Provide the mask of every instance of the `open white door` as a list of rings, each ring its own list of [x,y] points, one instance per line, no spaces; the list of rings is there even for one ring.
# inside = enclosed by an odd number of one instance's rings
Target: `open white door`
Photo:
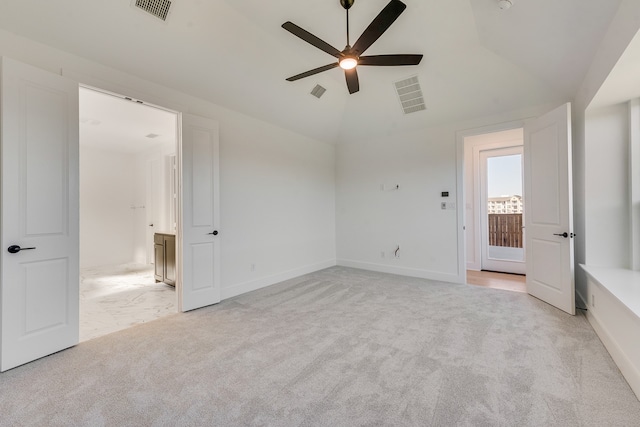
[[[77,83],[39,69],[2,57],[1,72],[1,143],[2,157],[1,238],[2,244],[1,301],[1,353],[0,370],[4,371],[77,344],[79,335],[79,265],[78,144],[79,138],[78,87]]]
[[[188,311],[220,302],[219,203],[219,146],[218,123],[209,119],[182,114],[182,146],[180,163],[182,178],[182,228],[180,234],[179,255],[182,267],[179,304],[181,311]]]
[[[526,201],[525,234],[527,251],[526,276],[528,293],[570,314],[575,314],[575,291],[574,286],[572,188],[570,104],[566,104],[536,119],[526,122],[524,129],[525,197]]]

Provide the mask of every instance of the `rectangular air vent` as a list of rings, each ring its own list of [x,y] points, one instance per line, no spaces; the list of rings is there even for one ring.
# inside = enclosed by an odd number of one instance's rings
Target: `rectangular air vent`
[[[395,82],[395,87],[403,110],[405,114],[408,114],[424,110],[426,110],[426,106],[417,76],[413,76],[413,77],[403,80]]]
[[[317,85],[312,89],[311,94],[312,95],[316,97],[316,98],[320,98],[326,91],[327,90],[323,87],[319,85]]]
[[[166,21],[172,3],[171,0],[135,0],[135,6],[140,9],[164,21]]]

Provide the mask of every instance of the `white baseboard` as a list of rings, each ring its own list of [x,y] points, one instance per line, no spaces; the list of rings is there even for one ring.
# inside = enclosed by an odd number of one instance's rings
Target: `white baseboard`
[[[331,267],[336,265],[336,260],[332,259],[318,263],[305,266],[260,278],[226,287],[221,289],[221,300],[223,300],[262,288],[287,280],[327,268]]]
[[[344,259],[337,259],[337,265],[342,266],[356,268],[373,271],[400,275],[434,280],[447,282],[465,284],[466,277],[460,277],[459,275],[412,268],[380,264]]]
[[[640,401],[640,372],[634,363],[629,358],[627,354],[604,325],[599,319],[593,310],[588,310],[586,314],[589,322],[615,362],[638,399]]]

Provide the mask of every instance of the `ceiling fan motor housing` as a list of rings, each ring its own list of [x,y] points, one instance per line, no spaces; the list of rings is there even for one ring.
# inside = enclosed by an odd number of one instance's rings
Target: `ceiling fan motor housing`
[[[355,0],[340,0],[340,4],[341,4],[343,8],[347,10],[351,8],[354,3]]]

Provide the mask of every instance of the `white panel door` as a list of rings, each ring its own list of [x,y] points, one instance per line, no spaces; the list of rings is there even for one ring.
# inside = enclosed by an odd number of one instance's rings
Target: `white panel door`
[[[78,84],[64,78],[6,58],[2,58],[1,107],[2,121],[1,144],[2,152],[1,249],[2,253],[1,294],[1,371],[6,370],[77,344],[79,335],[79,270],[78,139]]]
[[[147,161],[146,186],[145,208],[147,225],[146,230],[147,259],[149,264],[154,262],[154,256],[155,246],[154,237],[156,229],[161,232],[170,230],[161,227],[159,215],[161,209],[160,198],[162,191],[162,177],[160,172],[161,162],[161,158],[155,158]]]
[[[182,196],[182,226],[179,250],[182,263],[180,303],[180,310],[187,311],[220,302],[220,286],[219,187],[219,142],[217,122],[208,119],[182,114],[182,148],[181,152]]]
[[[526,215],[525,220],[527,256],[527,291],[532,295],[568,313],[575,314],[575,300],[573,254],[572,172],[571,158],[570,104],[566,104],[538,118],[526,123],[524,129],[524,140]]]

